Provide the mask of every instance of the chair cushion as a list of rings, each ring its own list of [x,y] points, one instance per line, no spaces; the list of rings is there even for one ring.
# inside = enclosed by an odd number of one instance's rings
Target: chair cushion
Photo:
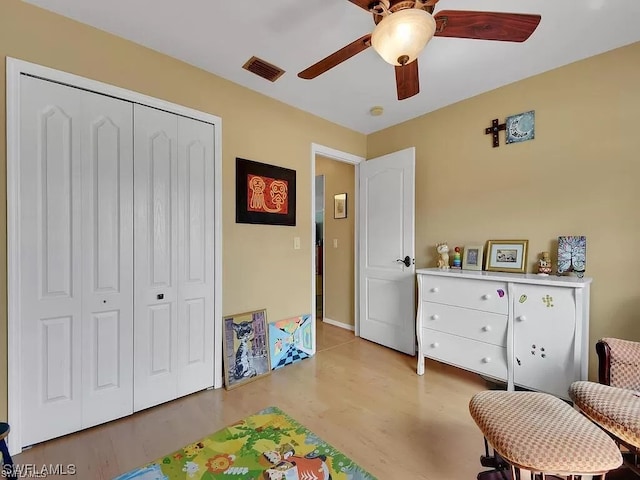
[[[635,390],[640,390],[640,342],[631,341],[613,338],[603,338],[602,341],[608,344],[610,349],[610,384],[615,387],[624,388]]]
[[[587,416],[617,437],[636,448],[640,448],[640,392],[584,381],[573,382],[570,388],[569,393],[576,406]]]
[[[579,474],[602,474],[619,467],[623,461],[616,443],[603,431],[565,402],[549,394],[533,392],[484,391],[473,396],[469,405],[470,413],[487,440],[500,455],[513,465],[531,471],[562,475]]]

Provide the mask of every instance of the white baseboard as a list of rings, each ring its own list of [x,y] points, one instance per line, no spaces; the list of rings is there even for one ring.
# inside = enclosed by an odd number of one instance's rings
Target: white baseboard
[[[326,323],[342,328],[348,330],[353,331],[355,330],[355,326],[350,324],[348,324],[334,320],[325,317],[324,316],[322,321]]]

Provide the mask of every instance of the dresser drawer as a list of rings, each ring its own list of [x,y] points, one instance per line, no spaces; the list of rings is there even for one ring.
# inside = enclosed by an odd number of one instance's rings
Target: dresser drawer
[[[463,278],[450,278],[432,275],[424,275],[422,279],[422,288],[420,294],[420,300],[465,307],[485,311],[503,314],[508,314],[507,286],[505,282],[479,280]]]
[[[481,374],[505,381],[507,377],[506,348],[477,341],[429,329],[423,329],[423,356],[430,358]]]
[[[500,346],[506,347],[507,315],[499,314],[429,302],[422,302],[422,326],[429,329],[452,334]]]

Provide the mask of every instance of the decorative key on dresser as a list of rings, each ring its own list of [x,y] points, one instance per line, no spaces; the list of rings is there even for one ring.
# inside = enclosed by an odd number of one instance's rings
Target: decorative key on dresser
[[[589,293],[591,278],[563,277],[477,271],[446,271],[435,269],[417,269],[419,299],[416,324],[418,347],[417,374],[424,374],[426,357],[505,382],[510,391],[516,386],[552,394],[568,399],[568,389],[573,380],[587,380],[589,329]]]

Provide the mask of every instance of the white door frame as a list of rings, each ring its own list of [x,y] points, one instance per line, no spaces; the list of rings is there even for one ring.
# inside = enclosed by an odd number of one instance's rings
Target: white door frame
[[[141,104],[205,122],[214,125],[214,186],[215,190],[214,255],[215,268],[214,315],[214,388],[220,388],[222,384],[222,171],[222,121],[220,117],[94,80],[13,58],[7,56],[6,65],[6,116],[7,154],[7,244],[8,280],[7,284],[8,316],[8,421],[12,428],[9,437],[9,449],[13,455],[22,452],[20,395],[21,389],[21,365],[20,300],[20,250],[21,242],[19,225],[20,215],[20,120],[20,76],[24,74]]]
[[[316,235],[315,228],[315,164],[316,156],[318,155],[338,161],[354,165],[355,199],[359,197],[359,164],[365,160],[365,158],[318,144],[312,142],[310,159],[311,165],[311,236],[312,242]],[[354,311],[355,335],[359,337],[359,268],[358,259],[359,247],[358,243],[359,239],[358,224],[358,208],[353,208],[354,222],[354,262],[355,300]],[[315,265],[315,248],[311,248],[311,283],[312,327],[314,332],[316,331],[316,314]],[[327,316],[324,309],[325,299],[324,281],[325,277],[325,271],[323,265],[323,316]],[[313,337],[313,354],[316,354],[316,336],[314,333]],[[323,263],[326,254],[323,250]],[[326,237],[323,244],[326,244]]]

